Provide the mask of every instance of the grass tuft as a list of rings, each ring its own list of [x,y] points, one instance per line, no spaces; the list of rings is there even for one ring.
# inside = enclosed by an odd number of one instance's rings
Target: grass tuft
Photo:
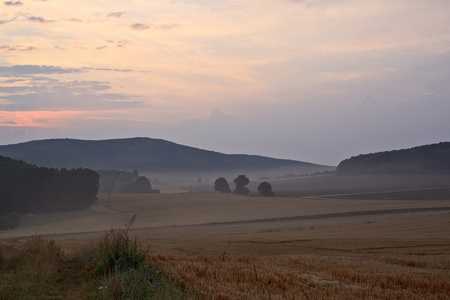
[[[109,299],[149,299],[155,292],[160,284],[160,277],[158,272],[150,267],[146,262],[146,257],[148,253],[148,248],[143,248],[136,238],[130,238],[129,232],[133,225],[136,218],[136,213],[125,225],[125,229],[112,229],[99,239],[99,242],[93,251],[87,253],[89,260],[88,264],[91,265],[96,274],[99,278],[99,285],[98,289],[102,297]]]
[[[130,238],[129,233],[137,216],[135,215],[127,223],[124,229],[116,229],[108,231],[95,243],[89,244],[68,257],[53,240],[47,240],[39,236],[33,238],[20,245],[16,245],[18,249],[11,258],[4,259],[5,244],[0,247],[0,299],[193,299],[183,292],[170,280],[166,278],[155,268],[151,267],[147,260],[148,248],[143,248],[136,238]]]
[[[133,225],[136,217],[136,213],[127,223],[124,229],[113,229],[108,232],[102,237],[100,239],[97,247],[95,248],[94,253],[90,253],[91,257],[91,260],[100,276],[107,276],[120,271],[131,269],[137,269],[144,265],[145,265],[145,258],[148,253],[148,249],[144,249],[141,244],[137,242],[137,238],[131,239],[129,236],[129,232]]]

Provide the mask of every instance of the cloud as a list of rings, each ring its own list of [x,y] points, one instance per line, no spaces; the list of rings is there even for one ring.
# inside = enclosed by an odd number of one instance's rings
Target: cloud
[[[308,2],[310,1],[302,0],[287,0],[291,3],[294,3],[298,5],[298,4],[302,5],[308,9],[312,7],[312,3]]]
[[[180,26],[180,24],[170,23],[166,24],[164,24],[157,26],[157,28],[162,29],[172,29],[176,28]]]
[[[80,19],[74,18],[69,18],[71,19],[66,19],[66,21],[78,23],[84,22]]]
[[[4,5],[7,6],[19,6],[23,5],[23,2],[19,1],[14,2],[12,1],[8,1],[4,2]]]
[[[10,46],[4,45],[6,46],[0,46],[0,51],[6,51],[10,52],[17,51],[31,51],[36,50],[36,48],[32,46],[21,46],[23,45]]]
[[[42,17],[38,17],[32,16],[27,18],[29,19],[28,20],[32,22],[43,23],[51,23],[55,21],[51,20],[47,20]]]
[[[115,41],[110,39],[105,41],[112,44],[114,44],[116,47],[121,48],[125,48],[125,45],[129,44],[128,43],[128,41],[126,40]]]
[[[12,22],[16,20],[16,18],[12,18],[14,19],[6,20],[0,20],[0,25],[6,24],[7,23]]]
[[[10,79],[6,80],[0,82],[2,83],[10,84],[13,83],[22,82],[26,80],[24,79]]]
[[[2,111],[50,111],[73,110],[95,111],[121,109],[126,109],[140,107],[144,105],[141,101],[137,101],[131,100],[127,94],[110,92],[111,86],[109,82],[91,81],[76,81],[58,80],[50,79],[46,81],[41,78],[38,80],[32,80],[35,78],[30,78],[32,82],[25,82],[22,86],[6,87],[0,87],[0,93],[5,94],[1,98],[5,100],[2,106]]]
[[[142,101],[131,99],[128,94],[112,92],[111,83],[107,81],[89,80],[78,80],[56,79],[44,75],[56,75],[74,73],[90,72],[90,70],[101,71],[127,72],[132,70],[105,68],[65,68],[53,66],[23,65],[16,65],[5,67],[0,66],[0,73],[2,77],[9,77],[9,79],[2,81],[0,85],[1,105],[3,111],[60,111],[64,110],[93,111],[124,109],[142,107],[145,105]]]
[[[0,66],[0,75],[9,77],[14,76],[19,76],[35,74],[58,74],[75,73],[79,73],[84,71],[82,69],[70,68],[63,68],[54,66],[40,65],[15,65],[11,66]]]
[[[29,93],[25,94],[19,93],[3,97],[12,102],[6,105],[3,110],[8,111],[38,111],[42,110],[51,111],[72,110],[82,111],[98,111],[135,108],[144,106],[143,102],[130,100],[126,94],[100,93],[96,93],[96,91],[86,91],[86,93],[76,93],[71,89],[62,85],[59,89],[54,89],[54,92],[49,92],[41,91],[38,93]]]
[[[7,125],[15,125],[18,123],[14,121],[2,121],[0,124]]]
[[[84,67],[81,69],[88,70],[105,71],[123,72],[132,72],[132,70],[130,69],[122,69],[106,68],[98,68],[88,67]]]
[[[112,12],[107,15],[109,17],[119,18],[122,17],[125,13],[126,12]]]
[[[151,25],[139,23],[134,23],[136,24],[131,25],[132,28],[136,30],[146,30],[146,29],[150,28]]]
[[[109,48],[105,45],[101,45],[103,46],[96,47],[95,50],[103,50],[107,48]]]

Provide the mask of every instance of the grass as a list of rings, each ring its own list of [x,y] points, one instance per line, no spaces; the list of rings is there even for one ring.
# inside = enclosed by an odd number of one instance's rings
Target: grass
[[[48,240],[38,236],[31,239],[22,244],[10,245],[3,245],[0,250],[0,299],[191,299],[192,297],[184,293],[169,279],[163,276],[148,260],[148,250],[140,245],[136,239],[130,238],[129,231],[135,219],[135,215],[126,225],[125,229],[115,229],[105,233],[98,241],[86,244],[69,255],[65,254],[54,240]]]

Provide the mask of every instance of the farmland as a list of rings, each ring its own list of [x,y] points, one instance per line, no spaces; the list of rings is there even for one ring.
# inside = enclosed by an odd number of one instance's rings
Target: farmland
[[[199,299],[444,299],[450,298],[450,179],[444,176],[428,181],[422,178],[393,182],[392,178],[358,178],[352,187],[351,181],[333,177],[280,179],[272,183],[278,197],[238,196],[230,194],[218,194],[205,191],[206,186],[194,185],[188,187],[189,193],[153,194],[149,195],[101,194],[91,210],[56,216],[52,214],[26,217],[22,227],[0,233],[2,243],[17,244],[36,235],[53,239],[68,253],[73,247],[95,239],[109,229],[121,227],[137,212],[136,220],[130,233],[150,249],[148,261],[177,283],[180,288]]]

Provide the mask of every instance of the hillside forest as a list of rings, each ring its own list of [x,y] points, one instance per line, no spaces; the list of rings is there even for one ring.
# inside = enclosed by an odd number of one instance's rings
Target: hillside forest
[[[22,161],[0,156],[0,215],[5,215],[12,212],[17,212],[22,214],[44,212],[84,209],[90,206],[96,199],[99,186],[99,177],[98,173],[92,170],[84,168],[70,169],[72,170],[38,167],[26,163]]]
[[[416,174],[450,174],[450,142],[440,142],[442,143],[421,146],[407,149],[388,151],[361,155],[344,160],[339,164],[336,170],[338,175],[370,175],[393,174],[407,175]]]

